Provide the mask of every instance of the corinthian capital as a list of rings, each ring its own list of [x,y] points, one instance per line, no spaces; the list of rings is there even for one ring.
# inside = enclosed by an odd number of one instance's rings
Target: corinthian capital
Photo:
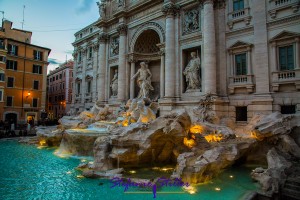
[[[173,3],[169,3],[164,5],[163,4],[162,11],[164,14],[164,15],[168,16],[173,15],[171,16],[176,16],[180,9],[179,5],[177,5]]]
[[[120,36],[121,35],[126,35],[127,31],[128,28],[126,24],[120,24],[117,28],[117,30]]]
[[[101,43],[105,43],[107,41],[108,37],[109,36],[105,33],[101,33],[98,38],[99,42]]]
[[[225,0],[198,0],[202,5],[209,4],[213,4],[214,6],[214,8],[221,9],[221,8],[225,8]]]

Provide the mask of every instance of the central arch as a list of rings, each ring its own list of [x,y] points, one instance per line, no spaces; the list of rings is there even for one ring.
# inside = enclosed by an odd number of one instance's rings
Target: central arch
[[[163,86],[161,83],[163,79],[161,71],[162,70],[161,63],[161,57],[160,53],[161,49],[160,50],[161,45],[164,41],[164,34],[163,29],[158,28],[161,27],[156,23],[148,24],[147,22],[148,26],[144,25],[139,28],[135,33],[131,42],[130,48],[130,52],[129,56],[134,64],[131,69],[132,70],[131,75],[135,74],[140,67],[140,64],[142,61],[147,63],[149,69],[152,74],[151,80],[151,84],[155,90],[150,91],[149,97],[153,100],[157,100],[161,95],[160,91]],[[130,88],[131,92],[130,93],[131,99],[137,96],[140,89],[137,83],[130,83],[132,84]]]

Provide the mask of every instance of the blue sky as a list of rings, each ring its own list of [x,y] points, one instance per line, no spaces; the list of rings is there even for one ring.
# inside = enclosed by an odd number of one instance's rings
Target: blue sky
[[[51,52],[49,56],[49,69],[53,69],[66,60],[66,54],[68,59],[72,58],[73,47],[71,43],[75,41],[74,33],[97,20],[99,16],[98,9],[96,4],[97,0],[0,0],[0,11],[4,11],[4,18],[13,22],[13,28],[22,29],[23,9],[23,5],[25,5],[25,17],[24,30],[33,31],[32,40],[33,44],[45,47],[50,48]],[[2,19],[2,13],[0,13],[0,19]]]

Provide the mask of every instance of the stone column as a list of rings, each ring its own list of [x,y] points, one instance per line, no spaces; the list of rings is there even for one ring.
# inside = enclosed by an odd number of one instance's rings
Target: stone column
[[[87,49],[85,47],[82,51],[82,79],[81,86],[80,90],[81,88],[80,94],[81,92],[81,106],[79,107],[83,107],[84,110],[85,107],[85,96],[86,78],[85,80],[86,74],[86,66],[87,68],[86,63],[87,63],[86,52]]]
[[[295,69],[300,69],[299,58],[299,38],[296,38],[295,41],[296,41],[295,48],[295,55],[294,53],[295,57]]]
[[[247,75],[251,75],[252,74],[251,69],[251,49],[249,46],[247,49]]]
[[[130,79],[130,99],[133,99],[134,98],[135,90],[135,80],[133,80],[131,81]],[[135,72],[135,60],[131,60],[130,63],[131,63],[130,78],[134,76]]]
[[[117,29],[119,33],[119,54],[118,73],[118,100],[120,101],[124,101],[126,96],[126,41],[127,25],[125,24],[120,24]]]
[[[165,94],[165,59],[164,50],[161,50],[161,60],[160,75],[160,97],[163,98]]]
[[[203,47],[204,55],[204,77],[204,91],[205,93],[209,93],[216,94],[216,45],[215,32],[214,13],[213,0],[204,0],[203,3],[203,14],[204,18],[203,23],[203,37],[204,49]]]
[[[92,102],[96,102],[98,98],[98,87],[97,82],[98,66],[98,50],[99,46],[98,42],[93,45],[93,82],[92,89],[93,87],[92,91],[93,95],[92,93]]]
[[[175,26],[174,17],[179,9],[176,5],[172,3],[169,3],[164,5],[162,10],[166,17],[166,30],[165,51],[165,98],[174,98],[175,96],[175,80],[176,76],[175,63]]]
[[[98,95],[98,101],[103,102],[105,102],[105,86],[106,68],[106,46],[107,36],[105,33],[101,33],[99,37],[99,67],[98,69],[99,77],[97,89]]]
[[[279,70],[277,66],[277,62],[276,49],[276,42],[272,42],[271,45],[271,54],[270,58],[271,56],[270,60],[271,64],[270,62],[271,66],[271,72],[279,71]]]

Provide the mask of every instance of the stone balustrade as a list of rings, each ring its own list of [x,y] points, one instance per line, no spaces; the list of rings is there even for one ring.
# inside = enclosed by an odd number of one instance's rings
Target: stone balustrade
[[[279,85],[288,84],[295,84],[297,90],[298,89],[299,91],[300,87],[300,69],[296,69],[292,70],[282,71],[272,72],[272,83],[273,91],[279,91]]]
[[[239,75],[235,76],[229,77],[229,91],[232,95],[234,93],[234,89],[237,88],[246,88],[248,93],[252,93],[254,89],[254,75]]]
[[[248,7],[249,8],[245,8],[240,10],[234,11],[228,14],[228,18],[229,22],[230,20],[234,20],[240,18],[242,18],[246,16],[250,16],[249,15],[250,8]]]

